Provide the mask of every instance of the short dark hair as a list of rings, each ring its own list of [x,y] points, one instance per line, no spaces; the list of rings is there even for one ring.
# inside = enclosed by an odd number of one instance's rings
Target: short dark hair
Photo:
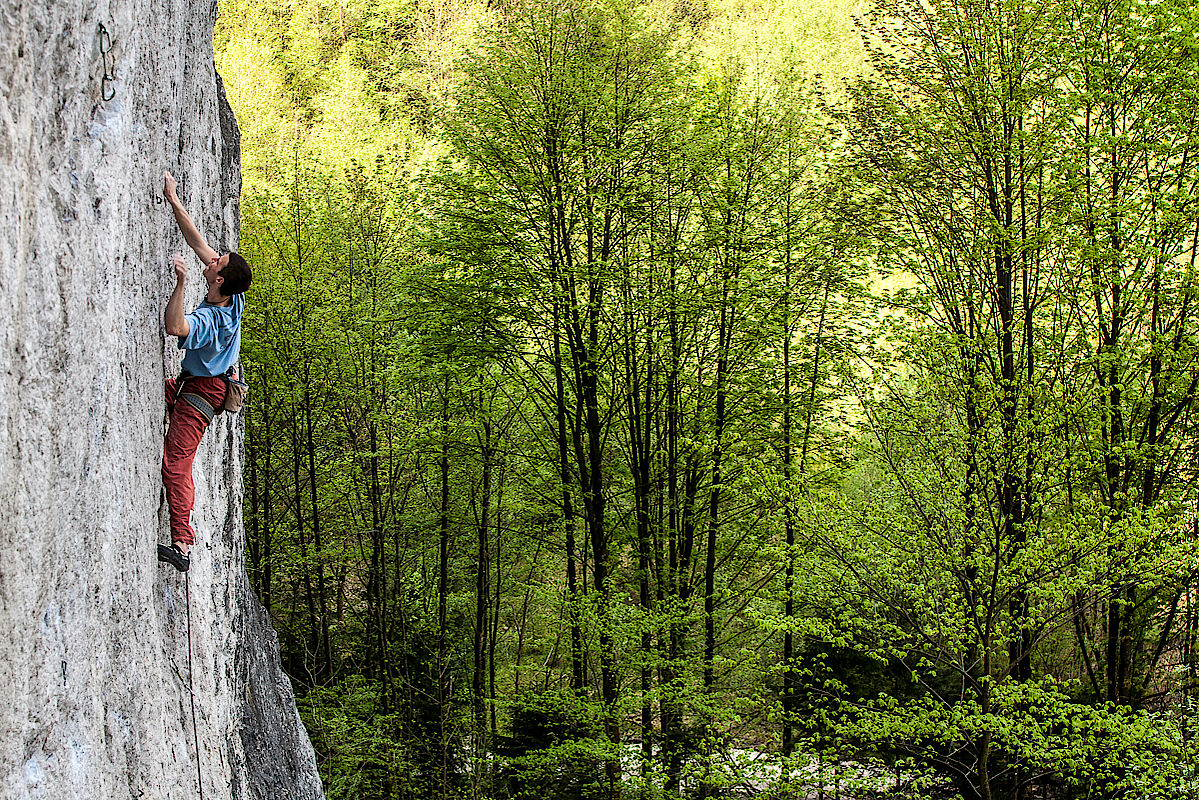
[[[245,259],[236,252],[229,252],[227,265],[218,273],[224,280],[220,290],[223,295],[228,296],[243,293],[250,287],[252,278],[250,267]]]

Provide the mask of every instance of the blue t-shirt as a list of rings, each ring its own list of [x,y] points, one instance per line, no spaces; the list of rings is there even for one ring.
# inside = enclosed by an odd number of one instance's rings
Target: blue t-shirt
[[[189,327],[188,336],[178,338],[178,347],[186,350],[181,367],[192,375],[209,377],[222,375],[238,361],[240,346],[240,325],[245,301],[241,294],[232,295],[232,303],[228,306],[215,306],[205,301],[186,317]]]

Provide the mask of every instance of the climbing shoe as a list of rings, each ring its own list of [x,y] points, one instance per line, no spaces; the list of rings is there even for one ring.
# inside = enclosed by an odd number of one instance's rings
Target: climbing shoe
[[[157,553],[159,561],[171,564],[180,572],[187,572],[190,562],[189,556],[181,551],[178,546],[173,543],[169,546],[161,544],[157,545]]]

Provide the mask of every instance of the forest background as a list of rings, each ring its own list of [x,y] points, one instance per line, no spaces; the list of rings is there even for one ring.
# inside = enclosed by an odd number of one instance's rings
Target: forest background
[[[1196,795],[1196,467],[1199,16],[1189,0],[673,0],[286,0],[222,0],[215,40],[218,67],[241,126],[244,175],[242,249],[256,271],[245,322],[248,572],[272,618],[330,798],[905,797],[1191,797]]]

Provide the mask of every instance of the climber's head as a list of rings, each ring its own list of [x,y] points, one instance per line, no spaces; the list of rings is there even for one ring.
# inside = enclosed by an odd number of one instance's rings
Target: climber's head
[[[215,287],[220,295],[227,297],[245,292],[249,287],[251,282],[251,272],[248,264],[244,258],[235,252],[231,252],[213,259],[207,265],[204,271],[204,277],[210,289]]]

